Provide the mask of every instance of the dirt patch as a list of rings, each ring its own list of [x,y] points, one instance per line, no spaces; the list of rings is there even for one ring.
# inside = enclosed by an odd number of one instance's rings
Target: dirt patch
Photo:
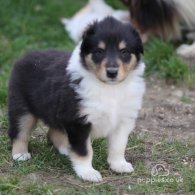
[[[172,86],[167,85],[161,81],[157,81],[156,79],[151,79],[147,81],[147,87],[142,109],[138,118],[135,133],[139,133],[141,135],[147,135],[148,139],[153,142],[158,141],[163,138],[168,141],[175,141],[175,140],[183,142],[190,141],[191,143],[195,143],[195,91],[191,91],[185,88]]]

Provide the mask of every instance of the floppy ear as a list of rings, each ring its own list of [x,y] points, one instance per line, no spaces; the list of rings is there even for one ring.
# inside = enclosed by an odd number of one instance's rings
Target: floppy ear
[[[136,53],[140,54],[144,54],[144,50],[142,42],[139,40],[137,40],[137,44],[135,49]]]
[[[140,38],[139,37],[136,41],[136,44],[134,50],[137,55],[144,54],[144,50],[142,42]]]
[[[134,51],[138,58],[138,59],[140,58],[140,54],[144,54],[144,49],[142,41],[140,36],[138,32],[135,28],[131,28],[130,31],[131,29],[131,34],[132,32],[134,36],[133,36],[132,40],[134,41],[133,48]]]
[[[133,50],[138,54],[143,54],[144,52],[143,43],[141,39],[140,35],[137,29],[133,27],[130,23],[125,24],[126,26],[126,32],[130,35],[128,36],[130,40],[130,42],[134,43],[132,45]]]
[[[82,39],[87,39],[85,38],[92,36],[90,35],[94,35],[97,24],[97,21],[96,21],[93,23],[88,25],[84,32],[83,31]]]
[[[95,22],[89,25],[88,26],[84,32],[82,36],[81,51],[81,55],[82,57],[87,54],[90,53],[90,49],[91,49],[92,42],[91,40],[93,35],[95,34],[97,26],[97,21],[95,21]]]
[[[140,37],[140,35],[137,39],[137,49],[138,53],[143,54],[144,54],[144,49],[142,41]]]

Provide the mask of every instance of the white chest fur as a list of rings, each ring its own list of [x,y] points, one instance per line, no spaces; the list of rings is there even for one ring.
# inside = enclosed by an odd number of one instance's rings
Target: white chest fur
[[[113,85],[106,84],[99,82],[95,79],[89,78],[84,78],[79,87],[77,91],[82,99],[81,104],[81,115],[86,115],[88,122],[91,122],[93,127],[92,134],[93,137],[105,137],[112,131],[119,127],[120,124],[137,118],[138,110],[141,108],[142,98],[145,88],[144,82],[143,78],[138,75],[131,74],[126,80],[119,84]],[[140,66],[144,66],[144,64],[140,64]]]
[[[87,121],[91,123],[93,128],[92,133],[92,137],[105,137],[111,132],[115,130],[123,123],[127,123],[137,118],[138,111],[141,107],[142,102],[142,98],[145,90],[145,85],[143,77],[144,69],[145,65],[141,62],[138,66],[136,70],[132,71],[124,81],[118,84],[106,84],[100,81],[91,73],[84,69],[80,63],[78,63],[79,59],[75,57],[76,52],[75,50],[70,61],[67,71],[72,74],[72,81],[81,77],[83,78],[78,87],[75,87],[75,89],[79,95],[79,97],[82,99],[81,104],[80,116],[87,116]]]

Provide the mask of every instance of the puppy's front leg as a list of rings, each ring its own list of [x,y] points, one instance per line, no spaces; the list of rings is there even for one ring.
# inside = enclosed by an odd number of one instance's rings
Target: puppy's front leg
[[[132,163],[127,162],[124,155],[125,155],[125,150],[128,140],[129,133],[131,132],[134,127],[134,121],[131,121],[131,122],[127,124],[123,124],[117,129],[108,136],[108,158],[107,160],[109,164],[111,169],[116,172],[122,173],[123,172],[131,172],[134,170],[131,164]]]
[[[93,168],[92,163],[93,152],[91,144],[90,133],[90,129],[88,125],[76,124],[75,122],[75,124],[68,126],[67,129],[68,136],[69,142],[71,146],[69,156],[72,163],[73,168],[78,176],[85,180],[94,182],[98,182],[102,180],[101,174],[96,170]]]

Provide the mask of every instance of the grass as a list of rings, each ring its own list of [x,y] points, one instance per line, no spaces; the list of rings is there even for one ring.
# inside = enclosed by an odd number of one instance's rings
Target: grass
[[[155,38],[148,43],[145,48],[145,60],[147,65],[146,70],[146,75],[148,76],[152,74],[156,73],[162,78],[169,82],[178,83],[184,82],[189,76],[189,70],[187,64],[180,58],[176,55],[174,46],[170,43],[165,42],[159,39]]]
[[[93,194],[103,193],[101,194],[112,194],[118,191],[123,192],[174,192],[178,191],[183,192],[193,192],[195,184],[195,169],[194,165],[195,159],[195,150],[194,146],[182,144],[178,142],[172,143],[170,144],[163,140],[156,144],[146,142],[145,139],[133,134],[130,138],[127,150],[127,154],[134,165],[136,171],[129,176],[129,174],[115,174],[109,170],[108,166],[106,163],[106,148],[104,140],[97,140],[93,142],[94,154],[94,160],[93,164],[96,169],[100,170],[104,177],[104,181],[99,184],[93,184],[78,180],[73,171],[67,158],[58,154],[53,147],[47,144],[46,136],[40,136],[32,139],[29,147],[34,157],[29,161],[23,162],[13,162],[11,159],[9,140],[4,136],[0,136],[1,145],[0,146],[1,155],[0,166],[0,192],[12,194],[16,193],[45,194],[55,194],[56,189],[60,193],[66,193]],[[170,173],[168,176],[164,177],[159,176],[155,177],[151,175],[151,170],[154,165],[161,163],[168,166]],[[142,154],[142,157],[135,155],[137,154]]]
[[[0,24],[1,28],[0,35],[0,194],[100,194],[111,194],[124,193],[147,192],[174,192],[179,191],[182,193],[195,191],[195,166],[194,168],[195,155],[194,146],[177,143],[170,144],[163,140],[156,145],[145,140],[148,140],[135,135],[130,137],[127,149],[127,158],[132,161],[136,171],[130,175],[128,174],[115,174],[109,170],[106,160],[106,144],[104,140],[97,140],[93,142],[94,154],[94,166],[103,173],[104,179],[103,183],[97,184],[92,184],[87,182],[83,182],[76,177],[67,158],[58,154],[53,147],[48,145],[46,136],[34,134],[30,143],[30,150],[33,156],[32,160],[24,162],[13,162],[11,158],[11,150],[10,143],[7,137],[6,131],[8,127],[7,116],[7,88],[8,78],[14,61],[27,50],[40,48],[44,49],[53,47],[65,50],[73,50],[74,44],[69,38],[60,22],[62,16],[67,17],[72,15],[81,7],[86,3],[86,0],[75,1],[71,0],[33,0],[28,1],[24,0],[18,0],[14,1],[10,0],[5,1],[1,0],[0,13]],[[187,76],[190,84],[192,76],[188,77],[189,72],[182,60],[177,57],[171,44],[155,39],[145,47],[145,58],[147,65],[147,75],[151,75],[155,72],[163,78],[177,83],[184,80]],[[159,163],[168,164],[171,172],[168,178],[173,179],[173,182],[145,182],[153,178],[151,175],[152,164]],[[115,1],[107,0],[114,8],[123,7],[119,1]],[[182,101],[190,102],[190,100],[182,96]],[[183,182],[178,183],[177,179],[183,177]]]

